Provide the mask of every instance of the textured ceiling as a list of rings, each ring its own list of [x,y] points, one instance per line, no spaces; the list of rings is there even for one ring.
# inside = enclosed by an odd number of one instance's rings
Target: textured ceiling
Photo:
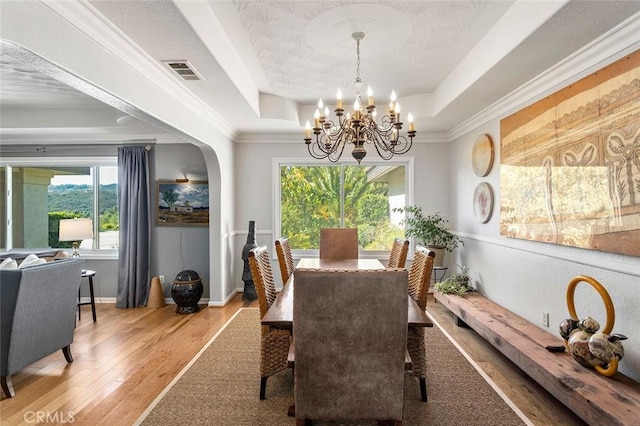
[[[361,43],[361,76],[365,89],[369,84],[386,99],[393,88],[400,96],[433,92],[440,83],[510,6],[511,1],[490,2],[484,1],[427,2],[423,1],[369,1],[356,3],[347,1],[275,1],[271,2],[235,1],[234,6],[257,58],[274,94],[299,101],[311,101],[335,93],[339,87],[346,95],[353,92],[353,84],[356,74],[356,44],[350,35],[357,31],[365,32],[365,37]]]
[[[0,104],[24,107],[35,106],[39,107],[52,106],[50,107],[63,106],[67,107],[74,106],[99,106],[103,103],[57,80],[45,75],[34,69],[18,62],[13,58],[0,53]]]

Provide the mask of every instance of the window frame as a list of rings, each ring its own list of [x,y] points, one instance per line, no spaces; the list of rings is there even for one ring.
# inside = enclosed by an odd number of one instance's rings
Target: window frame
[[[274,242],[281,234],[281,191],[280,168],[283,166],[358,166],[357,162],[353,159],[347,159],[336,162],[320,162],[311,160],[307,157],[274,157],[272,161],[273,203],[273,218]],[[389,160],[384,160],[376,158],[364,160],[367,163],[361,164],[362,167],[373,166],[378,166],[401,165],[405,167],[405,177],[406,205],[412,205],[414,198],[414,157],[395,157]],[[362,258],[373,258],[378,259],[388,257],[389,251],[382,250],[360,250],[358,255]],[[310,250],[292,249],[293,258],[319,257],[319,250],[315,249]],[[410,247],[409,254],[409,258],[412,258],[413,249]],[[341,212],[341,221],[343,221],[344,212]]]
[[[14,157],[4,158],[0,160],[0,167],[5,167],[5,179],[8,189],[6,195],[6,212],[7,222],[3,224],[6,235],[6,246],[2,251],[23,250],[30,250],[27,248],[13,246],[13,216],[12,201],[13,197],[12,190],[12,168],[27,167],[42,168],[59,166],[80,167],[89,167],[96,170],[93,174],[93,210],[92,214],[94,218],[99,217],[99,193],[100,177],[99,167],[118,167],[118,161],[117,156],[95,157],[90,156],[76,157],[55,157]],[[92,257],[112,257],[118,253],[118,249],[99,249],[99,232],[100,220],[93,220],[94,236],[91,250],[83,250],[83,253],[90,253]],[[57,246],[50,249],[59,249]]]

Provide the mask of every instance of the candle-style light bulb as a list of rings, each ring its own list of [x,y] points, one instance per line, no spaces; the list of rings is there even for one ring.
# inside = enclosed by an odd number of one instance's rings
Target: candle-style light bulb
[[[308,121],[307,119],[305,128],[306,138],[310,138],[311,134],[311,127],[309,119]]]
[[[342,109],[342,93],[340,89],[338,89],[337,94],[337,109]]]
[[[324,116],[327,117],[328,117],[330,112],[329,111],[328,107],[326,105],[324,108]]]
[[[415,131],[414,118],[412,114],[410,112],[407,117],[408,123],[409,121],[409,126],[408,130],[411,131]]]
[[[357,97],[355,101],[353,106],[354,110],[354,119],[360,120],[361,118],[361,104],[359,98]]]
[[[320,112],[317,108],[314,114],[315,124],[315,128],[319,128],[320,120]]]
[[[318,110],[322,110],[324,107],[324,105],[322,100],[321,98],[318,102],[317,107],[318,105]]]
[[[391,112],[395,111],[396,105],[396,99],[397,99],[395,91],[392,90],[390,98],[390,110]]]
[[[368,86],[367,94],[368,98],[368,105],[374,105],[373,91],[371,87],[372,86]]]
[[[396,122],[400,122],[400,105],[397,101],[395,104],[396,120]]]

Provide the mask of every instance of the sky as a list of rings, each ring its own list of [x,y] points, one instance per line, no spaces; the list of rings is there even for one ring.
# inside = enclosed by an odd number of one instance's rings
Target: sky
[[[93,175],[55,175],[51,181],[51,185],[76,184],[86,184],[90,185],[93,184]],[[110,167],[100,166],[100,172],[101,184],[106,184],[117,183],[117,167]]]

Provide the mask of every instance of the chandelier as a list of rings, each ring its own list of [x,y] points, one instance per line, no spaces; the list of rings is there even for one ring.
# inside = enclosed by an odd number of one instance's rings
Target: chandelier
[[[376,122],[377,111],[371,87],[367,90],[367,106],[363,104],[361,97],[362,82],[360,78],[360,42],[366,35],[362,32],[355,32],[351,35],[356,41],[357,64],[355,86],[355,100],[352,113],[348,112],[345,114],[342,105],[342,93],[338,89],[337,96],[337,105],[334,111],[337,122],[333,121],[329,116],[329,110],[320,99],[314,118],[314,125],[312,129],[310,122],[306,121],[306,135],[304,140],[312,157],[318,159],[328,158],[332,162],[338,162],[347,144],[353,144],[352,156],[360,163],[367,153],[364,144],[372,144],[382,159],[389,160],[396,154],[403,154],[409,151],[416,133],[412,115],[408,114],[407,118],[409,126],[407,134],[408,138],[399,134],[403,124],[400,120],[400,106],[396,100],[396,94],[392,90],[388,114],[382,117],[380,122]],[[311,131],[316,137],[312,143]]]

